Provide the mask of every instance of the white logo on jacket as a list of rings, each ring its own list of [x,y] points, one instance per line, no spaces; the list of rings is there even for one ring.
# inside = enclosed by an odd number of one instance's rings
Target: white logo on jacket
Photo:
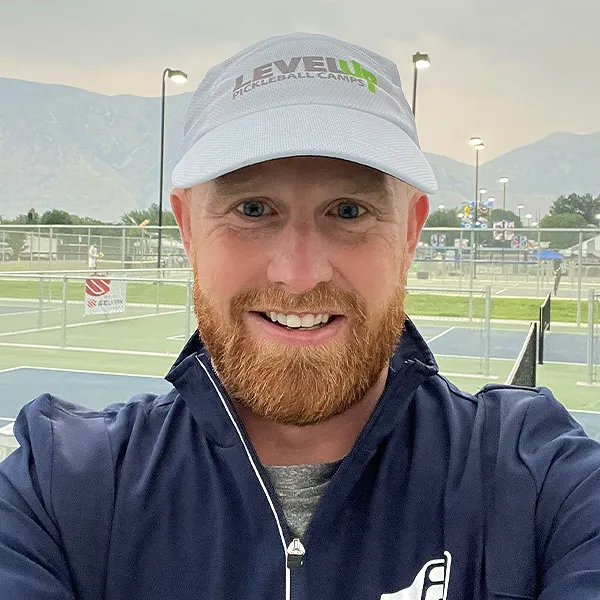
[[[393,593],[381,595],[381,600],[446,600],[447,594],[451,563],[451,556],[449,552],[444,552],[444,558],[432,560],[425,564],[418,574],[410,587]]]

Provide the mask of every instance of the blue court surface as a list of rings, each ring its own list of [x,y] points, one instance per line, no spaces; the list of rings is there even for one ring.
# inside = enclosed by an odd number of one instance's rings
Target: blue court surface
[[[458,356],[478,358],[484,356],[484,338],[482,329],[456,326],[423,325],[419,324],[418,329],[428,343],[434,355]],[[587,337],[586,333],[578,334],[547,331],[545,335],[544,361],[577,364],[587,364]],[[527,330],[491,329],[490,334],[490,358],[516,360],[527,335]]]
[[[22,406],[41,394],[49,392],[71,402],[92,409],[102,409],[111,403],[125,402],[134,395],[145,392],[161,394],[173,388],[167,381],[159,377],[139,376],[25,367],[21,367],[0,371],[0,388],[2,395],[0,402],[0,418],[15,418]]]
[[[156,377],[38,368],[21,367],[0,371],[0,389],[2,393],[0,401],[0,418],[15,419],[22,406],[41,394],[48,392],[91,409],[101,409],[112,403],[126,402],[130,398],[139,393],[146,392],[159,394],[167,392],[173,388],[165,379]],[[600,413],[580,411],[572,411],[572,415],[583,427],[588,435],[600,441]]]

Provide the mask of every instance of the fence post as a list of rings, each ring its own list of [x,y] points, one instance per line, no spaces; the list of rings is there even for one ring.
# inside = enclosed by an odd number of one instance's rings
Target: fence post
[[[49,231],[49,268],[51,271],[52,267],[52,263],[53,245],[53,228],[54,227],[50,226]]]
[[[540,283],[541,269],[542,265],[539,258],[537,260],[537,274],[536,291],[536,295],[539,296],[540,290]],[[539,253],[541,250],[540,246],[541,240],[541,233],[538,222],[537,248],[538,256],[539,257]]]
[[[62,295],[62,311],[61,334],[61,346],[66,348],[67,311],[67,275],[63,276]]]
[[[191,311],[192,289],[192,281],[188,278],[186,289],[186,310],[185,333],[185,339],[188,340],[191,334]]]
[[[581,229],[579,232],[579,247],[578,270],[578,283],[577,306],[577,326],[581,326],[581,322],[582,286],[582,258],[583,236],[583,232]]]
[[[484,351],[484,375],[489,376],[490,351],[491,349],[491,292],[492,288],[489,284],[485,289],[485,312],[484,335],[485,348]]]
[[[40,276],[39,283],[40,288],[39,291],[39,301],[38,324],[38,328],[42,330],[43,324],[43,311],[44,289],[44,280],[43,276]]]
[[[122,269],[125,269],[126,243],[126,230],[124,226],[122,229],[121,253]],[[133,264],[131,267],[133,268]]]
[[[474,230],[470,230],[470,271],[469,288],[473,290],[473,281],[475,274],[475,270],[474,255],[475,251],[474,244]]]
[[[463,270],[463,230],[461,227],[460,234],[460,245],[458,250],[459,258],[459,289],[462,290]]]
[[[594,384],[594,371],[595,353],[594,318],[595,290],[591,289],[588,292],[588,355],[589,383]]]
[[[6,233],[4,230],[2,233],[2,261],[3,263],[6,259],[5,253],[7,252],[6,243]]]
[[[160,289],[161,281],[159,277],[158,276],[155,280],[156,290],[156,314],[158,314],[160,310]]]
[[[91,230],[92,229],[88,228],[87,233],[87,246],[86,251],[84,254],[84,258],[86,266],[89,266],[88,259],[88,255],[89,249],[91,245]]]

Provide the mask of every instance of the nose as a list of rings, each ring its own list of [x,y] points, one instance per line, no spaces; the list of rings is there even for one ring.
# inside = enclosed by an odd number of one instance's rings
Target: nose
[[[320,283],[331,281],[333,274],[333,269],[329,259],[328,245],[317,230],[308,223],[299,223],[297,224],[289,224],[280,234],[273,255],[268,267],[267,276],[271,283],[284,285],[292,293],[299,294],[308,292]]]

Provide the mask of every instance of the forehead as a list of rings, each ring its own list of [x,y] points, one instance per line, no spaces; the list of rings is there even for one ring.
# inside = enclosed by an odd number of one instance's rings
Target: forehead
[[[239,191],[244,191],[265,185],[299,185],[307,187],[330,187],[343,188],[347,191],[382,193],[389,195],[397,194],[405,184],[382,172],[359,164],[337,159],[322,157],[294,157],[269,161],[246,167],[218,178],[210,182],[212,190],[218,195],[225,195]]]

